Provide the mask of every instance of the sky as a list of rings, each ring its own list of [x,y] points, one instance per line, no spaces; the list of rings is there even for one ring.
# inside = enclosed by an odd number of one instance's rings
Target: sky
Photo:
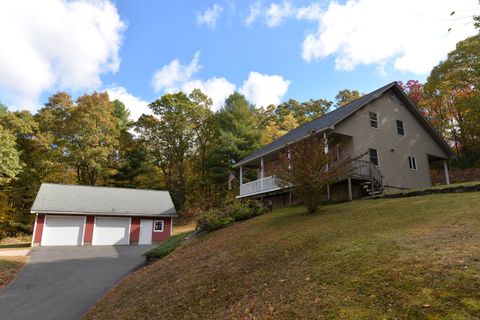
[[[258,107],[277,104],[292,98],[301,101],[323,98],[333,100],[337,92],[343,89],[354,89],[366,93],[392,81],[415,79],[424,82],[431,69],[447,56],[457,42],[477,33],[473,26],[472,16],[480,12],[479,0],[379,0],[321,1],[213,0],[192,1],[156,0],[129,1],[87,0],[64,1],[60,0],[2,0],[0,6],[0,100],[12,110],[27,109],[34,112],[43,106],[50,95],[58,91],[66,91],[74,97],[95,91],[108,91],[111,99],[120,99],[130,109],[132,120],[149,111],[147,105],[165,93],[183,91],[187,93],[198,87],[213,99],[213,109],[218,110],[227,96],[237,90]]]

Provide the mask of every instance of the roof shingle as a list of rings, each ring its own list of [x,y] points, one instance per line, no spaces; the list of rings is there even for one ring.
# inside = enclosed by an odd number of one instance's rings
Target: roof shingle
[[[147,190],[135,189],[91,186],[69,185],[42,183],[31,210],[33,212],[50,213],[48,212],[77,214],[80,213],[93,213],[105,215],[128,215],[163,216],[176,216],[176,211],[168,191]]]

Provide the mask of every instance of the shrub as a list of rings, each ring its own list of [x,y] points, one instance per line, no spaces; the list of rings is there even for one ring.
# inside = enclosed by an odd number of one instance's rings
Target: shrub
[[[152,261],[160,259],[172,252],[190,233],[188,232],[183,233],[172,236],[158,246],[145,253],[144,255],[148,261]]]
[[[264,214],[267,210],[259,201],[248,201],[244,202],[234,201],[225,203],[220,209],[210,209],[197,218],[197,229],[199,230],[208,232],[222,228],[234,222],[249,219],[256,216]]]

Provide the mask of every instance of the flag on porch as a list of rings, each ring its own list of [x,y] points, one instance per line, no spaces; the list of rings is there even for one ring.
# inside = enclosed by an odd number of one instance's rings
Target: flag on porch
[[[228,190],[232,190],[232,183],[235,178],[236,180],[236,178],[231,171],[229,171],[228,182]]]

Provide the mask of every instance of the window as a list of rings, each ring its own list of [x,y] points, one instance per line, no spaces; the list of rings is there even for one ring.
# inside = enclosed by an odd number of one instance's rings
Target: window
[[[408,157],[409,164],[409,168],[412,170],[417,170],[417,168],[416,159],[413,157]]]
[[[375,149],[369,149],[369,152],[370,162],[377,166],[379,165],[378,154],[377,150]]]
[[[164,221],[162,220],[155,220],[154,223],[154,232],[163,232],[164,228]]]
[[[405,134],[404,124],[403,121],[399,120],[396,120],[397,128],[397,133],[400,135],[404,136]]]
[[[370,127],[373,128],[378,128],[378,118],[377,113],[371,112],[370,113]]]

